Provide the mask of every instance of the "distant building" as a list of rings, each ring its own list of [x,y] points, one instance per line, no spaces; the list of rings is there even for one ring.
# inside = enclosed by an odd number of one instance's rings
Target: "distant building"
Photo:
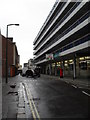
[[[67,0],[61,0],[61,2],[58,0],[56,0],[56,1],[45,22],[41,28],[33,43],[34,47],[34,60],[35,64],[41,67],[41,72],[44,74],[56,75],[60,75],[60,69],[63,69],[63,76],[69,76],[74,78],[79,77],[86,78],[90,78],[90,34],[89,30],[90,22],[90,14],[89,5],[90,3],[84,0],[85,1],[80,2],[80,0],[77,0],[77,2],[69,2],[71,1],[65,2]]]
[[[9,38],[7,39],[2,35],[2,77],[5,77],[6,75],[6,40],[8,41],[8,49],[7,53],[8,59],[8,75],[11,76],[15,76],[13,75],[17,74],[17,72],[19,61],[19,59],[20,55],[19,57],[17,47],[15,43],[14,41],[13,43],[13,38]]]

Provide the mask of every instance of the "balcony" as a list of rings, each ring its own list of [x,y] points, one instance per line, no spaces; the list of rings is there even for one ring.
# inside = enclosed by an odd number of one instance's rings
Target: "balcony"
[[[87,20],[90,19],[90,18],[88,18],[80,24],[69,32],[69,33],[66,34],[60,39],[50,46],[38,55],[37,56],[36,58],[40,57],[42,55],[48,51],[49,50],[53,48],[57,45],[61,43],[60,42],[64,41],[67,37],[68,38],[75,33],[84,27],[88,25],[89,21]]]
[[[83,48],[90,46],[89,45],[88,42],[90,42],[90,34],[85,35],[84,37],[80,38],[77,40],[76,40],[73,42],[65,46],[64,46],[54,53],[54,58],[56,58],[60,56],[67,55],[65,54],[71,53],[75,51],[77,51]],[[41,56],[41,58],[36,60],[35,63],[38,64],[43,63],[41,62],[46,62],[46,59],[44,55],[42,58]],[[80,48],[80,46],[81,46],[81,47]],[[71,49],[72,49],[72,50],[71,51]],[[87,45],[88,45],[88,46],[87,46]]]
[[[85,3],[81,3],[82,4],[78,3],[77,5],[75,4],[75,6],[74,6],[75,7],[70,9],[70,11],[67,13],[67,15],[65,16],[65,18],[62,18],[61,21],[59,23],[60,25],[55,26],[55,28],[50,32],[49,35],[44,39],[44,41],[42,41],[44,43],[40,44],[39,48],[36,51],[37,52],[42,46],[45,45],[47,41],[49,41],[52,36],[55,35],[56,32],[58,32],[58,30],[60,30],[60,28],[62,28],[63,25],[68,22],[67,22],[70,18],[75,15],[75,13],[77,13],[77,11],[79,11],[80,8],[83,7]],[[75,9],[76,6],[80,4],[80,6],[77,9]],[[71,9],[73,12],[71,13]],[[65,19],[66,17],[67,16],[67,19]],[[62,19],[65,21],[63,22]],[[74,9],[75,9],[75,10]],[[74,10],[74,11],[73,11]],[[69,14],[70,14],[70,15]],[[68,16],[69,15],[69,16]],[[62,22],[61,21],[62,21]],[[51,34],[51,35],[50,34]]]
[[[79,19],[68,28],[62,33],[57,37],[54,37],[56,38],[50,41],[52,42],[47,42],[49,43],[44,46],[46,47],[42,47],[44,48],[39,51],[41,52],[37,52],[39,53],[36,55],[38,55],[50,46],[52,45],[61,38],[68,33],[73,29],[83,22],[85,19],[89,18],[90,14],[90,11],[89,11],[85,14]],[[37,53],[36,51],[35,53]]]

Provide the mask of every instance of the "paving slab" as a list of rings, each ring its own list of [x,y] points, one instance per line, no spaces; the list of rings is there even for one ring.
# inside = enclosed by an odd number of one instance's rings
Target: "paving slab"
[[[23,113],[18,113],[17,116],[17,120],[20,118],[26,118],[26,115]]]
[[[2,117],[2,83],[0,81],[0,120]]]
[[[3,78],[2,85],[2,118],[4,119],[11,118],[11,119],[15,118],[15,120],[17,116],[15,115],[17,115],[18,105],[19,97],[18,96],[18,92],[19,82],[17,80],[19,79],[15,79],[18,77],[14,77],[12,78],[8,78],[8,82],[6,85],[5,80],[5,78]],[[15,87],[12,86],[15,85]]]

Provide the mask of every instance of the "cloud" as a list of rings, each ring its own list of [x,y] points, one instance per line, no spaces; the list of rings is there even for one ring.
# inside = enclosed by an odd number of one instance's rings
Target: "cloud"
[[[18,23],[21,25],[17,28],[16,26],[9,27],[9,36],[14,38],[14,42],[16,42],[17,48],[20,55],[21,64],[23,64],[26,60],[26,58],[28,62],[28,59],[33,57],[33,42],[37,35],[39,31],[46,19],[56,0],[0,0],[0,23],[1,31],[4,36],[6,36],[6,28],[7,24],[14,23]]]

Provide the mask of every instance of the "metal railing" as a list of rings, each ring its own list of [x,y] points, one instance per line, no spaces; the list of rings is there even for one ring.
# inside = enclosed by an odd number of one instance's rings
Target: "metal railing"
[[[90,34],[88,34],[83,37],[77,40],[76,40],[73,42],[61,48],[55,53],[54,52],[54,57],[58,55],[56,54],[60,54],[58,53],[63,52],[69,49],[79,45],[85,42],[90,41]]]
[[[64,20],[70,15],[73,11],[80,3],[81,2],[76,2],[73,6],[66,14],[58,23],[57,25],[56,23],[56,25],[49,33],[44,39],[43,38],[41,42],[38,46],[37,49],[40,47],[44,40],[45,41],[55,30],[56,29],[57,29]]]
[[[90,11],[89,11],[86,13],[79,19],[68,28],[62,33],[55,38],[56,39],[50,40],[52,41],[48,43],[50,44],[44,44],[47,46],[43,46],[45,47],[39,51],[41,52],[38,52],[37,56],[38,55],[46,49],[57,41],[69,32],[77,26],[86,19],[90,16]]]

